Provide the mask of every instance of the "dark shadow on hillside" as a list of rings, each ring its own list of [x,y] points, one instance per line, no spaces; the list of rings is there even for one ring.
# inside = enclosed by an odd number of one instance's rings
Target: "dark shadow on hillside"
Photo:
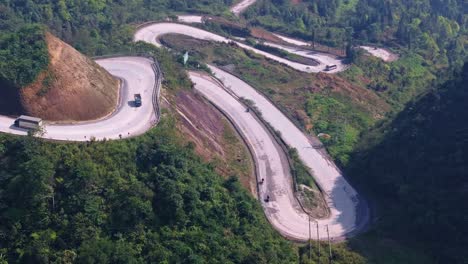
[[[7,81],[0,79],[0,115],[15,116],[20,115],[25,112],[22,106],[20,98],[19,89]]]
[[[417,101],[408,105],[391,123],[383,125],[370,133],[362,140],[366,145],[353,159],[349,174],[354,179],[365,184],[379,204],[379,219],[375,230],[379,239],[389,238],[397,243],[420,247],[434,257],[438,263],[461,263],[468,258],[467,248],[468,242],[468,229],[466,223],[468,212],[468,133],[468,85],[468,63],[462,70],[423,96]]]

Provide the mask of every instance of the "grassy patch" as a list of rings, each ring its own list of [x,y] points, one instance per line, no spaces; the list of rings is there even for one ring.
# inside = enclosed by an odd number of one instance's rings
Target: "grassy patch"
[[[289,155],[292,161],[293,169],[292,167],[292,172],[295,177],[296,177],[296,183],[299,185],[305,185],[312,188],[313,189],[318,190],[318,188],[313,177],[310,173],[308,169],[303,163],[300,159],[296,149],[289,149]]]
[[[236,133],[232,126],[226,120],[224,123],[224,131],[223,136],[224,144],[223,144],[227,152],[226,156],[228,159],[228,166],[231,170],[231,174],[239,177],[239,180],[247,186],[246,182],[250,182],[251,180],[256,181],[256,179],[251,179],[253,178],[252,174],[253,170],[250,155],[244,144]]]
[[[306,103],[306,110],[314,125],[313,129],[317,135],[322,135],[321,139],[327,147],[330,154],[342,164],[345,165],[349,162],[349,155],[352,151],[359,138],[360,132],[369,127],[374,121],[369,115],[359,110],[345,102],[338,99],[320,94],[312,94],[308,99]]]
[[[362,54],[357,58],[354,65],[347,71],[340,73],[340,76],[345,78],[355,84],[363,86],[375,91],[388,102],[393,105],[395,110],[401,110],[404,105],[409,101],[425,91],[435,77],[432,72],[429,64],[420,56],[414,53],[407,53],[398,60],[390,63],[383,62],[383,60]]]

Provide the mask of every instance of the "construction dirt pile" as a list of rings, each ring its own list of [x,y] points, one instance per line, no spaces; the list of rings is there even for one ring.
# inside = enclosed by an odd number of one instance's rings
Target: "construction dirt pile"
[[[33,83],[19,90],[20,101],[24,114],[42,118],[51,121],[65,122],[95,120],[106,116],[113,112],[118,103],[119,91],[119,80],[112,76],[105,70],[92,60],[80,53],[72,47],[57,38],[50,33],[46,33],[46,40],[50,58],[50,62],[47,70],[41,73]]]

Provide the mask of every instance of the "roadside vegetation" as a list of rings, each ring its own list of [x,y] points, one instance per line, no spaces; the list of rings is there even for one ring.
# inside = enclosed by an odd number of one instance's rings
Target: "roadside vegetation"
[[[414,98],[428,90],[433,81],[436,79],[437,70],[429,66],[424,58],[417,54],[409,52],[397,61],[387,63],[377,58],[361,53],[357,56],[353,64],[349,70],[338,74],[355,84],[362,86],[374,91],[382,98],[386,100],[392,107],[395,112],[401,111],[405,104]]]
[[[0,36],[0,82],[16,88],[20,88],[32,83],[43,70],[46,70],[49,63],[49,56],[45,38],[45,27],[38,25],[28,25],[21,27],[16,33],[2,33]]]
[[[75,48],[85,54],[91,56],[122,52],[128,44],[132,42],[134,26],[141,23],[153,20],[161,20],[177,13],[192,13],[219,14],[227,10],[233,0],[216,0],[206,1],[202,0],[146,1],[108,1],[102,0],[69,2],[71,1],[56,1],[47,0],[39,2],[33,1],[24,2],[18,1],[0,1],[0,11],[2,20],[0,22],[0,32],[16,32],[23,24],[38,23],[44,25],[50,29],[53,34],[68,43],[72,43]]]

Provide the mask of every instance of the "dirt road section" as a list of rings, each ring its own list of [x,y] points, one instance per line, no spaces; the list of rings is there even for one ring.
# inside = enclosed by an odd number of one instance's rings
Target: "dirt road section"
[[[203,23],[203,18],[202,16],[192,15],[178,15],[177,18],[179,22],[186,23]]]
[[[386,49],[368,46],[359,46],[366,51],[370,54],[383,60],[386,62],[391,62],[397,60],[398,60],[399,56],[397,54],[393,53]]]
[[[254,4],[255,4],[256,0],[242,0],[242,1],[235,5],[230,9],[232,13],[233,13],[237,16],[238,16],[250,6]]]

